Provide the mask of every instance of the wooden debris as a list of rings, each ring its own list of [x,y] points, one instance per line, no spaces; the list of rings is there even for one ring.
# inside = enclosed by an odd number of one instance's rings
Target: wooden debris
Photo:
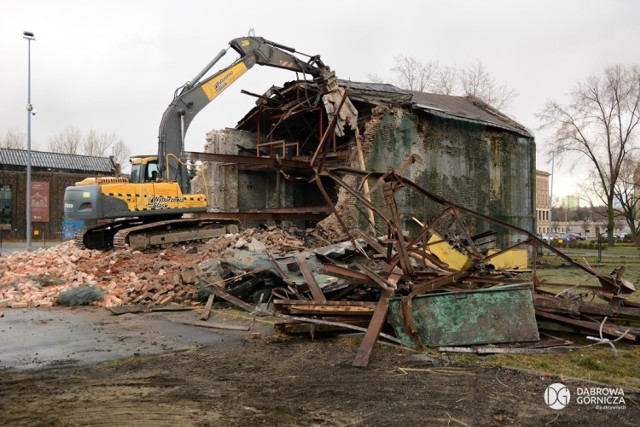
[[[296,253],[295,256],[296,261],[300,267],[302,273],[313,296],[315,301],[322,302],[326,301],[326,298],[314,277],[312,272],[303,255],[299,253]]]
[[[353,362],[353,366],[360,367],[365,367],[368,365],[373,347],[381,331],[387,316],[389,303],[389,298],[393,295],[394,291],[392,288],[386,288],[382,291],[382,295],[377,305],[373,316]]]
[[[244,331],[249,331],[250,327],[245,326],[222,323],[218,322],[204,321],[191,321],[181,320],[169,319],[171,322],[193,326],[208,328],[225,330]]]

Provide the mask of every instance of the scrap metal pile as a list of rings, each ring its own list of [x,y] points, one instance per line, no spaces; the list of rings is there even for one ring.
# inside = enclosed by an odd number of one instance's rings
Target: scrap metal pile
[[[49,306],[55,304],[61,292],[90,284],[106,292],[103,298],[91,304],[126,310],[127,306],[143,304],[153,308],[175,303],[198,308],[210,296],[205,311],[221,299],[256,314],[274,314],[277,318],[276,328],[282,332],[316,334],[357,330],[365,333],[353,364],[366,367],[378,337],[412,347],[429,346],[451,351],[470,350],[478,352],[517,351],[559,344],[539,337],[538,331],[559,330],[584,333],[604,343],[620,340],[636,343],[640,340],[640,305],[625,298],[635,287],[623,277],[623,267],[609,274],[600,274],[585,263],[579,263],[521,229],[471,211],[432,194],[395,173],[369,173],[345,168],[324,169],[320,171],[353,198],[352,206],[359,205],[371,210],[376,221],[368,227],[329,227],[346,221],[333,204],[334,217],[316,229],[288,231],[273,226],[263,230],[247,229],[239,234],[222,236],[201,246],[165,249],[146,253],[124,250],[108,252],[76,249],[71,241],[43,252],[20,253],[0,259],[0,307]],[[553,284],[538,279],[535,268],[538,249],[554,254],[581,271],[595,283]],[[410,189],[412,198],[420,195],[432,208],[429,217],[411,221],[417,226],[410,240],[404,234],[396,200]],[[503,230],[511,230],[519,241],[499,251],[495,243]],[[521,248],[535,258],[531,264],[510,258]],[[362,189],[365,176],[372,182],[368,193]],[[478,228],[481,221],[486,227],[472,235],[471,227]],[[369,198],[385,203],[379,209]],[[374,191],[382,192],[377,200]]]
[[[539,326],[559,325],[568,330],[599,334],[595,339],[604,344],[615,340],[640,341],[640,328],[630,326],[640,321],[640,305],[623,297],[636,289],[623,277],[624,267],[608,275],[597,272],[588,265],[578,263],[525,230],[458,205],[428,191],[402,176],[416,159],[411,155],[397,172],[378,173],[345,167],[327,166],[326,161],[329,155],[327,132],[310,161],[314,174],[310,181],[316,183],[333,215],[321,223],[334,225],[341,242],[340,248],[331,245],[316,251],[262,256],[257,269],[235,267],[240,274],[223,277],[223,269],[214,269],[214,279],[207,283],[214,294],[249,310],[253,307],[236,298],[256,286],[260,289],[258,307],[271,302],[276,315],[285,318],[276,327],[286,333],[307,332],[312,334],[330,330],[358,329],[365,332],[353,365],[366,366],[379,336],[415,347],[432,346],[448,349],[461,345],[540,342]],[[548,290],[553,284],[541,283],[535,272],[536,256],[542,250],[550,251],[597,281],[598,287],[581,283],[555,293]],[[399,214],[398,195],[425,209],[422,221],[412,217],[415,227],[412,239],[405,237],[406,219]],[[338,201],[335,205],[322,182],[334,182],[338,189]],[[368,218],[368,224],[353,224],[354,209],[359,210],[362,218]],[[363,168],[361,138],[356,130],[356,148]],[[587,297],[597,297],[607,303],[586,302]],[[512,258],[524,251],[524,264]],[[527,257],[533,255],[533,270],[528,270]],[[394,335],[385,334],[388,324],[392,324]],[[257,274],[270,276],[267,280],[259,279]]]
[[[139,304],[160,305],[175,302],[195,306],[208,297],[205,313],[209,311],[216,297],[251,312],[276,315],[279,319],[275,327],[285,333],[319,333],[350,330],[365,332],[353,364],[366,367],[378,337],[413,347],[428,346],[453,351],[463,345],[476,351],[496,351],[506,344],[512,349],[542,347],[559,343],[542,339],[540,331],[548,329],[587,333],[602,344],[620,340],[636,343],[640,341],[640,305],[624,297],[636,290],[623,276],[624,266],[606,275],[572,259],[524,229],[471,210],[432,193],[401,175],[416,159],[411,155],[398,170],[383,173],[326,165],[331,132],[326,132],[311,159],[312,177],[332,214],[315,229],[300,233],[294,238],[277,238],[281,244],[264,245],[252,234],[220,236],[204,246],[190,259],[173,259],[170,251],[160,253],[145,266],[134,251],[125,256],[121,250],[107,256],[88,251],[68,255],[58,254],[55,261],[31,259],[4,267],[0,279],[0,306],[18,307],[53,305],[61,290],[90,283],[108,293],[106,298],[96,303],[111,306]],[[544,282],[535,275],[538,251],[551,252],[592,279],[569,286]],[[421,219],[401,216],[398,198],[425,208]],[[334,203],[324,186],[331,182],[338,190],[338,203]],[[363,157],[356,130],[357,151]],[[479,348],[481,344],[491,344],[493,349]],[[36,272],[49,267],[44,277]],[[336,127],[336,114],[328,128]],[[355,217],[366,218],[361,225]]]
[[[348,227],[336,207],[327,199],[342,230],[341,242],[310,251],[252,254],[250,259],[238,260],[221,258],[213,269],[205,270],[205,282],[215,295],[251,311],[272,308],[275,315],[282,318],[275,326],[284,333],[318,333],[353,329],[365,332],[353,366],[367,366],[375,342],[380,337],[414,347],[431,346],[452,352],[464,345],[508,343],[512,349],[542,347],[568,343],[562,340],[540,340],[539,329],[560,330],[592,334],[601,344],[623,339],[635,343],[640,342],[640,328],[636,327],[640,319],[640,305],[624,297],[635,290],[634,285],[623,278],[623,266],[608,275],[575,261],[525,230],[454,204],[393,172],[373,173],[347,168],[316,168],[316,174],[329,178],[369,212],[379,225],[370,222],[368,231]],[[595,280],[599,285],[559,285],[541,282],[534,271],[539,250],[550,251]],[[409,191],[440,209],[427,224],[413,218],[419,227],[413,238],[407,239],[403,232],[396,199],[400,191]],[[497,249],[495,237],[499,229],[518,241],[502,249]],[[533,255],[533,270],[512,260],[518,251]],[[381,209],[371,202],[374,190],[381,190],[385,208]],[[493,228],[473,235],[469,231],[469,223],[477,227],[482,223]],[[365,179],[374,180],[368,192],[361,190]],[[564,287],[558,293],[547,290],[558,286]],[[588,302],[596,296],[604,303]],[[491,352],[484,348],[476,347],[478,352]],[[214,279],[206,279],[212,272]]]

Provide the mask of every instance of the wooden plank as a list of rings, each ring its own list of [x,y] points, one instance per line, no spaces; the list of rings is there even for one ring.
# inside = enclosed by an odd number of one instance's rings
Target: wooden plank
[[[210,291],[217,296],[235,305],[251,313],[257,310],[257,308],[251,305],[232,295],[218,287],[214,285],[208,285]]]
[[[356,367],[366,367],[368,365],[373,348],[381,331],[387,316],[390,297],[394,294],[394,290],[389,288],[385,288],[377,305],[373,316],[362,341],[352,365]]]
[[[301,315],[304,314],[309,315],[313,314],[321,316],[328,315],[371,315],[375,312],[375,307],[355,306],[344,306],[330,305],[326,306],[320,305],[314,305],[300,304],[285,306],[274,305],[276,309],[283,312]]]
[[[331,325],[359,331],[366,333],[367,329],[352,324],[311,318],[278,314],[277,317],[281,318],[294,320],[302,322],[324,325]],[[403,346],[407,347],[407,344],[403,341],[396,337],[381,332],[377,335],[386,339],[387,340]]]
[[[353,330],[352,329],[342,326],[322,324],[318,324],[306,322],[288,320],[286,321],[278,322],[274,323],[274,329],[278,332],[286,334],[307,334],[330,333],[345,333]],[[369,319],[354,318],[356,319],[336,319],[328,320],[333,322],[347,324],[358,327],[364,331],[369,322]]]
[[[207,302],[202,313],[200,317],[201,320],[208,320],[210,315],[211,308],[215,297],[213,293],[209,295]]]
[[[356,147],[358,158],[358,162],[360,169],[365,172],[366,168],[360,135],[357,125],[356,127],[355,132]],[[370,191],[367,179],[367,175],[363,179],[363,187],[364,193],[363,197],[370,203],[371,203]],[[368,216],[371,229],[375,231],[375,218],[373,210],[371,208],[367,208],[368,212]]]
[[[185,325],[202,327],[207,328],[226,330],[243,331],[249,331],[251,327],[237,325],[227,324],[216,322],[201,322],[195,321],[175,320],[169,319],[171,322]]]
[[[309,287],[312,295],[315,301],[326,302],[326,298],[316,280],[306,260],[302,254],[298,252],[294,256]]]
[[[277,305],[297,305],[301,304],[305,305],[324,306],[347,306],[368,307],[372,307],[373,310],[377,304],[376,302],[364,301],[328,301],[320,302],[305,300],[290,300],[276,299],[272,302]]]
[[[162,307],[156,306],[153,307],[148,305],[140,304],[135,305],[127,305],[110,307],[106,308],[114,315],[119,315],[131,313],[159,312],[178,311],[186,311],[191,310],[194,308],[188,307],[171,305]]]

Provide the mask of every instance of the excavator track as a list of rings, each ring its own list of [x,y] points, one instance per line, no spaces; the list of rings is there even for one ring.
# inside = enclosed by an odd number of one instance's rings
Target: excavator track
[[[142,251],[151,247],[161,247],[181,243],[199,241],[203,241],[222,236],[228,233],[227,225],[218,221],[195,219],[173,219],[134,226],[123,229],[115,233],[113,240],[113,249],[125,249]]]
[[[106,223],[102,223],[85,227],[77,231],[74,237],[74,242],[78,248],[85,249],[107,250],[113,248],[113,238],[116,233],[124,228],[133,227],[142,223],[143,222],[137,218],[133,219],[118,220]]]
[[[237,233],[237,226],[231,223],[223,223],[219,221],[196,219],[175,219],[145,223],[140,220],[123,220],[87,227],[76,233],[75,240],[76,245],[81,248],[102,250],[117,249],[125,249],[141,251],[152,247],[165,246],[180,243],[206,240],[224,235],[229,231]]]

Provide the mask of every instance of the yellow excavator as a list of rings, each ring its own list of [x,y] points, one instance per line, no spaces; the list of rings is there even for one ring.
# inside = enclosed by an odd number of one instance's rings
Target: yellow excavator
[[[172,101],[164,113],[160,124],[157,155],[134,156],[130,159],[132,167],[130,177],[97,177],[87,178],[66,189],[64,199],[64,218],[85,221],[88,225],[76,233],[75,241],[79,246],[91,249],[128,248],[137,249],[192,240],[204,240],[226,233],[225,225],[217,221],[187,217],[191,214],[208,211],[207,194],[190,194],[189,176],[184,156],[184,138],[191,121],[200,111],[248,70],[256,64],[286,69],[312,76],[323,88],[325,108],[330,119],[337,113],[335,133],[342,134],[345,123],[354,129],[357,112],[338,83],[334,72],[320,60],[319,55],[311,56],[302,54],[294,49],[259,37],[249,36],[233,39],[228,45],[240,55],[238,59],[228,66],[208,77],[203,77],[226,53],[228,48],[220,51],[196,77],[177,90]],[[309,59],[305,61],[298,56],[304,56]]]

